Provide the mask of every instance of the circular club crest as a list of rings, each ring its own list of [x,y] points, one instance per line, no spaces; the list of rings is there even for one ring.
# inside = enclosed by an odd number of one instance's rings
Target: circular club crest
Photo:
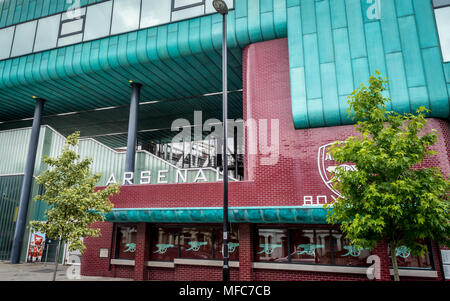
[[[336,176],[332,173],[339,167],[343,167],[347,171],[357,170],[356,169],[355,165],[341,164],[335,161],[327,150],[327,148],[337,142],[333,142],[319,147],[318,154],[318,169],[322,180],[327,187],[335,194],[339,197],[342,197],[338,190],[333,188],[333,178]]]

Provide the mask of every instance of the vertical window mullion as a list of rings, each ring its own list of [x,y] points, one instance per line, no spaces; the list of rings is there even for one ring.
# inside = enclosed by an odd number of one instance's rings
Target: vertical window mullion
[[[215,247],[214,249],[215,243],[215,231],[218,231],[214,228],[213,227],[211,234],[212,235],[211,238],[211,257],[214,261],[215,257]]]
[[[333,233],[332,229],[330,229],[330,248],[331,264],[334,265],[335,265],[334,250],[334,241],[332,233]]]
[[[317,244],[316,229],[313,229],[313,244],[315,245]],[[317,264],[318,259],[316,254],[316,250],[314,250],[314,264]]]
[[[176,236],[178,240],[177,254],[177,258],[181,258],[181,229],[178,233],[177,231],[177,236]]]
[[[428,239],[427,242],[428,255],[429,257],[431,268],[434,270],[436,270],[436,267],[433,254],[433,247],[431,242],[432,241]]]
[[[120,226],[116,225],[115,230],[115,240],[114,247],[115,245],[114,254],[114,258],[117,259],[119,258],[120,243],[119,234],[119,227]]]

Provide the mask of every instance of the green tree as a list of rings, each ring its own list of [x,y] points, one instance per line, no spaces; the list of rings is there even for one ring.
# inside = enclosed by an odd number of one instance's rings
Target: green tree
[[[356,129],[359,134],[332,145],[329,150],[334,160],[342,164],[351,162],[356,165],[354,171],[345,171],[343,167],[337,168],[334,174],[334,186],[341,194],[334,204],[325,205],[330,209],[327,222],[340,225],[342,231],[355,247],[372,249],[380,239],[388,244],[394,272],[394,280],[399,281],[398,267],[395,250],[402,245],[410,249],[411,254],[423,257],[426,250],[425,241],[429,239],[444,245],[448,245],[450,232],[449,215],[449,183],[437,168],[425,168],[421,164],[426,157],[436,153],[429,148],[438,140],[436,130],[425,132],[426,121],[425,116],[429,111],[422,106],[415,114],[398,114],[387,110],[385,104],[391,99],[382,97],[388,83],[387,78],[381,78],[378,71],[375,76],[370,77],[368,87],[363,84],[349,96],[349,116],[352,112],[357,121]]]
[[[42,200],[48,204],[45,221],[30,221],[30,227],[35,230],[46,234],[47,238],[60,241],[57,253],[57,258],[53,280],[55,280],[62,240],[69,244],[69,250],[83,252],[85,248],[82,238],[99,236],[100,230],[90,226],[94,223],[105,220],[105,215],[112,210],[113,204],[109,201],[109,197],[119,193],[119,186],[113,184],[102,190],[94,191],[101,177],[100,173],[93,175],[90,168],[92,158],[81,160],[75,149],[78,144],[80,133],[76,132],[67,138],[61,155],[56,158],[45,156],[43,161],[50,167],[35,179],[37,183],[44,186],[45,190],[43,194],[36,196],[34,200]]]

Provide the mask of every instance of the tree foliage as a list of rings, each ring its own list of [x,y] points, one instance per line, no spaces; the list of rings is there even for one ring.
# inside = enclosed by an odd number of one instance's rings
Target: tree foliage
[[[92,158],[81,160],[75,149],[78,144],[80,133],[76,132],[68,137],[61,155],[56,158],[44,157],[44,162],[50,167],[35,179],[37,183],[44,186],[45,192],[41,195],[36,196],[34,200],[41,200],[47,203],[49,207],[46,212],[47,221],[33,221],[29,223],[31,228],[46,234],[50,239],[60,239],[67,242],[71,251],[78,250],[82,252],[86,249],[82,239],[89,236],[95,237],[99,235],[100,230],[90,227],[93,223],[105,220],[105,215],[112,210],[113,205],[108,198],[119,192],[119,186],[113,184],[102,190],[94,191],[101,177],[101,174],[92,174],[90,167]]]
[[[429,239],[448,246],[450,233],[449,214],[449,183],[437,168],[425,168],[421,164],[425,158],[436,153],[431,148],[437,140],[437,130],[425,132],[427,108],[421,107],[416,114],[399,114],[386,110],[386,103],[391,100],[382,96],[389,80],[381,78],[377,71],[377,77],[371,76],[369,80],[369,86],[362,85],[349,96],[349,114],[352,112],[357,120],[356,129],[359,135],[350,137],[344,142],[334,144],[328,149],[334,160],[341,163],[352,163],[356,165],[355,171],[345,171],[342,167],[335,170],[334,186],[341,194],[334,204],[326,206],[331,209],[328,218],[328,223],[339,224],[344,233],[356,247],[373,248],[379,240],[387,241],[391,250],[403,245],[411,249],[411,254],[423,256],[426,249],[425,242]],[[397,269],[397,262],[393,260],[394,269]]]

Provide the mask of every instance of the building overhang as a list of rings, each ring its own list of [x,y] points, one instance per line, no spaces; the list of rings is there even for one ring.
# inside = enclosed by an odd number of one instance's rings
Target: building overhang
[[[196,207],[191,208],[116,208],[110,213],[106,215],[106,221],[111,222],[138,222],[161,223],[219,223],[223,222],[223,209],[220,207]],[[297,224],[325,224],[327,216],[329,210],[319,206],[285,206],[281,207],[229,207],[229,218],[231,223],[265,223],[269,224],[274,223]]]

